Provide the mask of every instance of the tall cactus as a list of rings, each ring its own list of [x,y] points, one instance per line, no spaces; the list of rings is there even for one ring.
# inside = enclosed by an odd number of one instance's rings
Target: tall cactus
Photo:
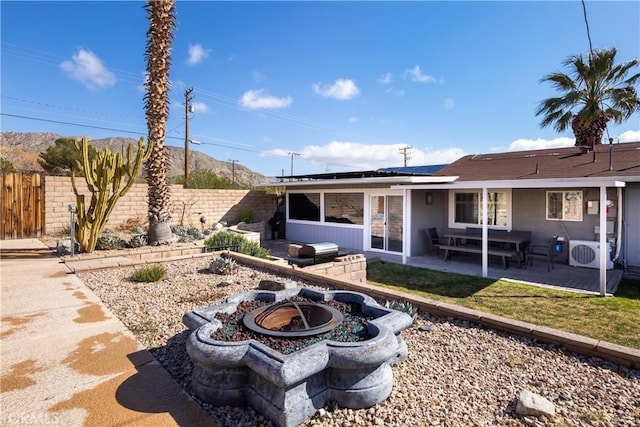
[[[149,157],[151,153],[151,144],[145,145],[144,138],[140,138],[134,159],[133,154],[133,149],[131,145],[127,147],[125,160],[122,153],[112,153],[108,147],[98,151],[94,160],[89,160],[89,145],[87,137],[75,141],[75,146],[82,154],[84,177],[92,199],[88,207],[85,202],[85,196],[78,191],[75,181],[75,174],[72,173],[71,179],[73,190],[76,196],[77,210],[77,225],[75,231],[75,238],[83,252],[93,252],[98,238],[109,218],[119,198],[126,194],[135,181],[143,164]]]

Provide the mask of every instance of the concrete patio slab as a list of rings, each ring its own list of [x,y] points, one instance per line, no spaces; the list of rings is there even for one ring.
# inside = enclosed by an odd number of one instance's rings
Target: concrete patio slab
[[[0,345],[0,407],[0,425],[41,425],[50,424],[71,426],[90,425],[112,426],[133,425],[165,426],[186,425],[214,425],[213,421],[184,391],[125,327],[76,276],[68,273],[68,268],[38,239],[0,241],[1,316]]]

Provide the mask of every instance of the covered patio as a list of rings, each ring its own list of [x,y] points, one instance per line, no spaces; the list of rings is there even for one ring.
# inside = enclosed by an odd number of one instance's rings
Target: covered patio
[[[565,263],[555,263],[555,269],[547,271],[546,261],[538,260],[533,265],[520,268],[513,266],[505,270],[498,259],[489,262],[487,277],[493,279],[504,279],[537,286],[550,287],[568,291],[587,293],[600,296],[600,281],[599,270],[587,268],[573,267]],[[446,262],[441,252],[438,256],[418,256],[409,258],[407,264],[412,266],[447,272],[478,276],[483,277],[482,267],[478,255],[459,255]],[[606,296],[614,295],[623,276],[623,270],[613,269],[606,272]]]
[[[565,263],[556,262],[554,269],[549,272],[546,263],[542,260],[537,260],[530,266],[519,268],[515,265],[505,270],[500,260],[491,258],[488,267],[487,278],[510,280],[536,286],[556,288],[567,291],[584,293],[596,295],[600,295],[600,277],[598,269],[572,267]],[[475,254],[460,254],[446,262],[444,258],[444,254],[441,250],[438,254],[432,255],[408,257],[406,264],[411,266],[439,271],[482,277],[483,273],[480,257]],[[298,242],[283,240],[268,240],[262,242],[262,246],[269,249],[273,257],[286,258],[289,244]],[[614,295],[623,276],[623,271],[619,269],[606,270],[606,296]],[[379,252],[365,251],[364,254],[369,262],[380,260],[402,264],[402,256]]]

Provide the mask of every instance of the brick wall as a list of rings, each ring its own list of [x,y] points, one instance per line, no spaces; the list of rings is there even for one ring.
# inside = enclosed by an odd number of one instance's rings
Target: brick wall
[[[195,226],[200,227],[200,216],[206,217],[206,226],[212,226],[221,221],[231,224],[238,224],[240,211],[247,205],[254,210],[254,222],[267,221],[271,218],[276,210],[276,195],[268,194],[263,190],[233,190],[185,189],[180,185],[172,185],[169,211],[172,216],[172,225]],[[69,177],[45,176],[45,230],[49,235],[69,228],[70,216],[67,205],[75,205],[76,201]],[[138,217],[147,219],[147,184],[134,184],[125,196],[119,199],[106,227],[114,228],[132,218]],[[84,195],[87,205],[91,196],[83,179],[75,180],[79,191]]]
[[[352,255],[347,255],[335,258],[333,262],[323,263],[305,267],[304,270],[315,273],[334,278],[337,280],[343,280],[360,283],[366,283],[366,257],[362,254],[354,254]]]

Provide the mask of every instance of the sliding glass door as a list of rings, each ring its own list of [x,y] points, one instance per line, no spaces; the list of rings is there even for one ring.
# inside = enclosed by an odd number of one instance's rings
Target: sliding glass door
[[[370,244],[371,249],[393,252],[402,252],[403,242],[403,196],[379,195],[372,195],[370,198]]]

